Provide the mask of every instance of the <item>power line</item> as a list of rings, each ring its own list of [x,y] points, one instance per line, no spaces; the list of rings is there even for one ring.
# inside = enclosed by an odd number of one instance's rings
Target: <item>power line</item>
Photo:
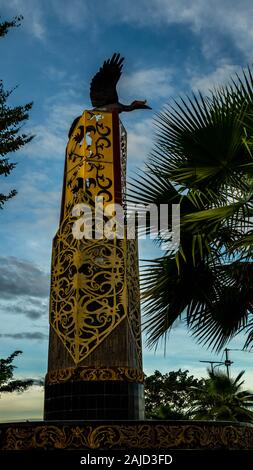
[[[247,350],[235,348],[225,348],[223,351],[221,359],[224,357],[224,353],[225,355],[225,360],[223,361],[216,361],[200,360],[199,362],[205,363],[209,363],[211,365],[211,369],[213,373],[214,372],[214,368],[218,366],[219,365],[225,365],[226,367],[227,375],[229,379],[230,375],[230,368],[231,366],[234,362],[229,359],[229,351],[238,351],[242,352],[253,353],[253,350]],[[213,365],[216,364],[216,366]]]
[[[224,362],[220,361],[214,361],[200,360],[199,362],[205,363],[209,363],[211,365],[211,369],[212,373],[214,372],[214,368],[218,366],[219,365],[224,364]],[[216,364],[216,366],[212,365],[215,364]]]
[[[237,349],[232,348],[228,348],[229,351],[237,351],[251,353],[253,354],[253,350],[251,351],[252,350]]]
[[[223,361],[213,361],[201,360],[198,362],[208,363],[211,365],[211,369],[212,373],[214,372],[214,368],[218,366],[219,365],[225,365],[226,367],[228,379],[230,376],[230,369],[229,369],[233,363],[234,362],[229,359],[229,351],[231,351],[227,348],[225,348],[222,355],[222,358],[225,352],[225,360]],[[216,364],[216,366],[213,365]]]

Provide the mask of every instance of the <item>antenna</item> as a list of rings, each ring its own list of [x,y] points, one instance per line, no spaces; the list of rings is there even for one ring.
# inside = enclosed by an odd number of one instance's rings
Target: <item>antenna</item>
[[[211,369],[212,373],[214,372],[214,368],[218,366],[219,365],[224,364],[224,362],[220,361],[214,361],[200,360],[199,362],[205,363],[209,363],[211,365]],[[216,364],[215,366],[213,365]]]
[[[223,353],[223,355],[225,351],[225,361],[209,361],[201,360],[198,362],[208,363],[211,365],[211,369],[212,373],[214,372],[214,368],[218,366],[219,365],[225,365],[226,367],[228,379],[230,376],[230,369],[229,369],[233,363],[234,362],[229,359],[229,351],[232,349],[225,348]],[[213,365],[216,364],[215,366]]]

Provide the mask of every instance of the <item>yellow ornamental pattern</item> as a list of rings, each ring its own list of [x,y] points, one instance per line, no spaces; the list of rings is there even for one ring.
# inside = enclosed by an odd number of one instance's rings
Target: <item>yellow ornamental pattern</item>
[[[105,206],[109,203],[114,203],[114,168],[113,164],[114,158],[112,113],[102,113],[85,111],[78,121],[70,137],[67,147],[66,154],[65,183],[63,193],[63,218],[66,217],[76,201],[78,191],[82,188],[85,194],[84,202],[88,202],[92,205],[95,201],[95,197],[103,197]]]
[[[50,324],[63,343],[76,364],[89,355],[119,324],[127,314],[126,269],[126,240],[88,239],[77,239],[73,237],[72,230],[76,218],[72,214],[73,207],[79,203],[87,203],[94,209],[95,196],[104,197],[104,205],[115,202],[115,166],[113,162],[113,125],[111,113],[95,113],[86,111],[80,118],[73,131],[67,146],[63,194],[61,223],[53,242],[50,306]]]
[[[104,451],[106,449],[112,450],[141,449],[156,449],[161,454],[176,449],[180,450],[184,449],[220,451],[224,449],[228,450],[253,450],[253,427],[246,423],[207,422],[193,421],[188,421],[188,424],[179,421],[177,425],[170,421],[121,422],[117,424],[95,423],[91,421],[87,425],[81,421],[79,425],[63,422],[56,425],[30,423],[16,423],[11,426],[2,423],[0,447],[1,451],[20,450],[46,449],[87,450],[92,449]]]
[[[84,380],[95,381],[106,381],[110,380],[115,381],[124,381],[138,383],[144,383],[144,373],[140,369],[123,367],[86,367],[78,366],[74,368],[73,367],[62,369],[54,370],[48,373],[46,377],[46,384],[52,384],[65,383],[71,381],[80,381]]]

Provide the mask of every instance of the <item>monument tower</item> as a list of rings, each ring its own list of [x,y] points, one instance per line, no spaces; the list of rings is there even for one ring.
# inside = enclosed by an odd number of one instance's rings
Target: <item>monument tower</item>
[[[185,463],[189,461],[189,449],[205,455],[202,451],[224,450],[226,462],[230,450],[239,451],[253,449],[253,429],[248,423],[220,421],[189,421],[143,420],[143,373],[142,368],[137,240],[122,236],[122,231],[104,230],[113,220],[113,214],[120,206],[125,209],[125,191],[127,143],[126,132],[119,118],[119,112],[148,108],[144,101],[135,101],[129,105],[119,103],[116,88],[121,72],[123,60],[117,53],[110,59],[106,61],[92,80],[90,93],[93,109],[84,111],[82,115],[75,119],[70,129],[65,162],[60,223],[53,241],[50,304],[50,328],[48,370],[45,382],[45,399],[44,420],[0,423],[0,445],[1,461],[7,460],[7,468],[18,463],[30,468],[33,455],[44,463],[54,462],[63,467],[74,462],[77,454],[72,455],[69,451],[81,451],[82,463],[89,465],[98,463],[97,458],[107,459],[104,451],[115,452],[123,459],[130,450],[128,464],[148,463],[141,460],[143,455],[149,458],[148,462],[170,464],[172,460],[171,451],[185,451]],[[125,211],[121,210],[120,227],[125,228]]]
[[[127,134],[119,118],[119,111],[147,107],[144,102],[134,102],[128,106],[120,104],[117,99],[116,85],[121,73],[123,58],[116,54],[105,62],[93,79],[91,85],[91,100],[96,109],[84,111],[71,126],[66,152],[60,224],[53,242],[50,302],[50,330],[48,368],[45,387],[45,420],[88,419],[143,419],[143,378],[141,342],[137,239],[127,240],[125,236],[121,239],[94,236],[94,223],[97,198],[102,198],[104,212],[108,205],[119,204],[125,208]],[[91,237],[74,237],[73,228],[84,205],[91,208],[92,218]],[[102,225],[109,219],[104,216],[102,220]]]

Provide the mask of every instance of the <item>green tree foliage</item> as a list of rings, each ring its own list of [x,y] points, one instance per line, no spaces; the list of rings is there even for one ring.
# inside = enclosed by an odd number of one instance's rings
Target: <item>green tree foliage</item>
[[[181,234],[179,247],[175,250],[169,247],[163,256],[151,261],[147,260],[142,275],[145,322],[149,346],[155,346],[160,339],[164,338],[175,322],[182,319],[198,341],[220,351],[229,340],[241,331],[247,333],[245,347],[253,343],[253,224],[253,77],[249,68],[226,86],[215,90],[207,97],[200,94],[180,99],[156,116],[156,143],[145,169],[132,183],[130,200],[138,203],[180,205],[181,217]],[[165,244],[170,239],[160,230],[158,242]]]
[[[32,140],[33,136],[29,136],[26,134],[20,132],[22,125],[29,117],[28,111],[32,108],[32,103],[13,107],[8,105],[7,102],[13,90],[5,91],[2,80],[0,80],[0,175],[8,176],[15,167],[17,163],[10,162],[8,155],[13,153]],[[16,17],[11,21],[7,21],[0,23],[0,37],[5,36],[10,28],[19,26],[22,19],[21,15],[20,17]],[[0,208],[3,208],[4,203],[9,199],[16,195],[16,190],[14,189],[7,194],[0,193]]]
[[[209,370],[208,373],[210,377],[197,387],[195,389],[195,397],[191,410],[191,415],[194,419],[207,420],[222,420],[246,422],[253,422],[253,412],[248,408],[253,406],[253,393],[241,389],[244,381],[240,381],[244,372],[243,370],[235,379],[228,377],[225,373],[217,371],[213,372]]]
[[[203,379],[200,380],[190,375],[188,370],[183,371],[181,369],[164,374],[162,374],[157,369],[152,375],[145,378],[145,415],[147,419],[189,419],[189,412],[195,392],[195,387],[198,387],[203,384]]]
[[[32,380],[34,379],[18,380],[13,378],[14,370],[17,367],[12,364],[15,358],[23,352],[18,350],[12,353],[11,355],[4,359],[0,359],[0,393],[13,392],[22,392],[26,390],[33,385],[39,381]]]

